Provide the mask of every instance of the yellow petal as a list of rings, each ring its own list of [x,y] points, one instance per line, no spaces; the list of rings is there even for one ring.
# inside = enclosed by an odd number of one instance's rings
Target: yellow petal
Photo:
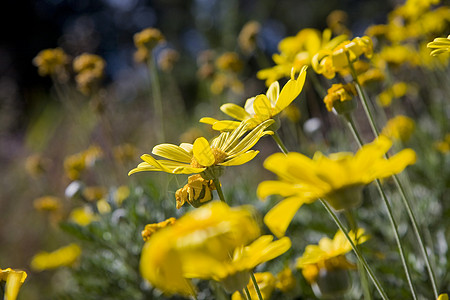
[[[297,79],[290,79],[283,88],[280,93],[278,100],[275,105],[273,115],[277,114],[284,109],[299,95],[303,88],[306,77],[306,67],[303,67]]]
[[[251,150],[235,157],[220,164],[221,165],[226,166],[230,166],[241,165],[246,163],[254,158],[259,152],[260,151]]]
[[[219,121],[219,120],[209,117],[204,117],[200,119],[199,122],[201,123],[213,125],[215,123]]]
[[[201,137],[196,139],[193,145],[193,153],[195,158],[200,165],[207,167],[213,165],[215,161],[215,159],[209,143],[204,137]]]
[[[234,121],[218,121],[214,123],[212,127],[213,130],[222,131],[231,131],[235,129],[239,126],[240,122]]]
[[[13,271],[9,273],[9,274],[6,281],[6,289],[5,300],[14,300],[16,299],[19,292],[19,290],[26,277],[26,273],[22,271]]]
[[[271,104],[271,106],[274,106],[279,96],[280,91],[280,87],[278,81],[274,81],[269,87],[266,93],[267,98],[270,100]]]
[[[242,121],[247,118],[250,117],[248,113],[241,107],[235,104],[231,103],[227,103],[223,105],[220,108],[221,111],[235,119]]]
[[[190,163],[192,158],[191,157],[187,151],[180,147],[172,144],[162,144],[155,146],[152,151],[153,154],[172,160],[186,163]]]
[[[256,97],[253,103],[253,108],[255,112],[259,119],[263,120],[271,118],[272,112],[271,104],[269,100],[266,95],[261,94],[261,95],[256,96]]]
[[[181,166],[174,169],[173,169],[172,173],[175,174],[192,174],[199,173],[203,172],[206,168],[196,168],[188,166],[185,166],[181,167]]]
[[[293,184],[285,182],[279,181],[262,181],[258,186],[257,190],[257,194],[258,198],[263,199],[264,199],[270,195],[275,195],[277,194],[285,197],[294,195],[296,192],[296,190]]]
[[[280,237],[284,235],[289,225],[298,209],[305,203],[310,199],[304,199],[297,197],[291,197],[283,200],[274,207],[266,214],[264,218],[264,222],[271,231],[278,237]]]

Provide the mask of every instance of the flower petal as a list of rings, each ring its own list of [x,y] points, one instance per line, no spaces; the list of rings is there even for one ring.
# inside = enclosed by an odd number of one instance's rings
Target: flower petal
[[[193,145],[193,153],[196,160],[200,165],[208,167],[214,164],[215,160],[214,156],[209,143],[204,137],[201,137],[196,139]]]
[[[230,121],[225,120],[221,121],[218,121],[213,124],[212,128],[213,130],[222,131],[231,131],[235,129],[239,126],[240,122],[234,121]]]
[[[162,144],[155,146],[152,151],[153,154],[172,160],[186,163],[190,163],[192,159],[191,155],[184,149],[179,146],[171,144]]]
[[[263,199],[263,200],[269,196],[270,195],[280,195],[284,197],[291,196],[296,194],[296,189],[293,184],[281,181],[262,181],[258,186],[257,190],[257,194],[258,198]]]
[[[221,111],[235,119],[242,121],[250,116],[243,108],[235,104],[231,103],[227,103],[223,105],[220,108]]]
[[[306,202],[310,201],[310,199],[305,199],[297,197],[290,197],[283,200],[274,207],[266,214],[264,218],[264,222],[271,231],[278,237],[280,237],[284,235],[289,225],[298,209]]]
[[[271,106],[272,107],[274,106],[279,96],[280,91],[280,87],[278,81],[274,81],[269,87],[266,93],[267,98],[270,100]]]
[[[259,152],[260,151],[251,150],[247,152],[246,152],[231,159],[221,163],[219,164],[225,166],[230,166],[241,165],[246,163],[254,158]]]
[[[253,108],[255,112],[259,119],[263,120],[271,118],[272,114],[272,109],[270,101],[267,97],[267,96],[262,94],[257,96],[256,97],[253,103]]]
[[[277,101],[274,107],[273,115],[277,114],[284,109],[299,95],[303,88],[306,77],[306,67],[303,67],[297,79],[291,78],[285,85],[281,91]]]

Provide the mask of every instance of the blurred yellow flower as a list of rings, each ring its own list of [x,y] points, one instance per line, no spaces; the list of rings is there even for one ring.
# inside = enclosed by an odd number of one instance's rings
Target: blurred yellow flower
[[[165,42],[165,38],[161,32],[161,31],[155,28],[147,28],[135,34],[133,38],[134,38],[134,43],[137,49],[146,49],[147,51],[151,51],[159,44]]]
[[[276,288],[283,292],[287,292],[294,289],[296,285],[296,278],[294,277],[292,272],[290,268],[286,267],[276,275],[276,285],[275,283]]]
[[[87,186],[89,187],[85,187],[82,191],[82,195],[86,201],[93,202],[98,201],[102,199],[106,196],[107,192],[107,191],[106,187],[100,186]]]
[[[431,49],[434,49],[429,55],[436,56],[442,53],[446,53],[450,52],[450,36],[449,34],[447,38],[436,38],[431,42],[427,44],[427,47]]]
[[[193,278],[200,275],[205,275],[200,277],[205,278],[213,272],[218,274],[215,278],[222,278],[226,276],[229,270],[223,268],[221,262],[231,261],[234,249],[248,244],[259,236],[260,230],[252,215],[252,211],[245,207],[231,208],[221,202],[212,202],[186,214],[170,226],[160,230],[153,234],[145,244],[141,255],[140,268],[142,276],[156,287],[170,294],[176,293],[187,295],[195,293],[192,284],[185,278]],[[244,286],[248,283],[248,276],[245,281]],[[205,274],[198,274],[204,270]]]
[[[449,300],[449,297],[447,293],[443,293],[445,294],[440,294],[438,298],[436,299],[439,300]]]
[[[119,206],[121,206],[124,200],[128,198],[130,195],[130,190],[128,186],[122,185],[124,186],[119,186],[115,191],[113,195],[114,202]]]
[[[280,179],[276,181],[264,181],[258,186],[257,193],[259,198],[263,199],[270,195],[278,194],[286,198],[274,207],[265,215],[264,222],[276,236],[283,236],[296,211],[305,203],[311,203],[322,197],[335,209],[340,210],[358,206],[362,200],[362,188],[376,179],[382,179],[401,172],[405,167],[416,162],[416,153],[410,149],[405,149],[388,159],[384,156],[393,143],[388,138],[381,136],[373,142],[365,145],[355,154],[342,152],[332,154],[328,157],[319,152],[311,159],[301,153],[290,153],[286,155],[279,153],[271,155],[264,163],[264,167],[278,175]]]
[[[6,283],[4,293],[4,300],[14,300],[16,299],[20,289],[27,277],[27,273],[25,271],[12,269],[11,268],[1,269],[0,267],[0,284],[2,281]]]
[[[70,245],[60,248],[52,252],[41,252],[37,254],[33,257],[30,265],[33,270],[40,271],[62,267],[69,266],[69,267],[73,265],[81,254],[81,248],[76,244],[70,244]]]
[[[144,241],[148,241],[152,234],[153,234],[159,230],[166,227],[174,224],[176,220],[176,219],[172,217],[162,222],[151,224],[147,224],[144,229],[141,233],[142,237]]]
[[[325,104],[328,111],[332,111],[334,107],[339,113],[340,113],[343,106],[342,102],[347,101],[351,101],[356,94],[356,90],[353,83],[349,83],[347,84],[334,84],[328,89],[328,93],[323,100]]]
[[[38,71],[39,75],[44,76],[50,75],[55,76],[56,79],[61,82],[64,82],[68,80],[68,74],[66,68],[69,61],[68,55],[60,48],[55,48],[53,49],[46,49],[39,52],[37,56],[33,60],[33,64],[38,67]]]
[[[261,26],[259,22],[255,21],[250,21],[245,24],[241,30],[238,37],[238,42],[239,46],[241,49],[245,54],[249,54],[253,52],[256,48],[257,46],[257,37],[261,29]]]
[[[105,61],[100,56],[92,54],[84,53],[75,58],[73,62],[73,66],[74,70],[77,74],[75,78],[78,88],[83,94],[87,95],[93,92],[100,81],[104,74],[104,70],[106,65]]]
[[[34,177],[38,177],[40,175],[45,173],[49,166],[51,162],[50,160],[43,157],[39,154],[33,154],[26,158],[25,164],[25,168],[28,174]]]
[[[137,150],[135,146],[131,144],[126,143],[114,147],[113,150],[113,155],[116,161],[123,164],[124,163],[130,162],[134,159],[137,154]]]
[[[58,197],[52,196],[46,196],[35,199],[33,202],[34,208],[39,211],[56,211],[60,209],[61,207],[61,201]]]
[[[411,87],[411,86],[404,82],[396,82],[389,88],[385,90],[379,94],[377,99],[379,104],[383,107],[387,107],[391,105],[393,99],[397,99],[402,97],[406,95],[409,89],[410,91]]]
[[[87,207],[80,207],[72,210],[69,216],[69,220],[81,226],[85,226],[96,220],[97,218],[92,211]]]
[[[291,75],[291,78],[280,91],[280,87],[277,81],[271,84],[265,95],[261,94],[255,97],[249,98],[246,102],[244,108],[232,103],[228,103],[221,106],[220,109],[226,114],[239,121],[244,121],[249,125],[249,129],[256,127],[277,115],[287,107],[300,93],[302,91],[306,76],[306,67],[303,67],[297,78],[294,77],[294,71]],[[220,131],[228,131],[237,127],[241,123],[237,121],[230,121],[228,120],[220,121],[213,118],[202,118],[200,122],[212,125],[212,129]]]
[[[398,140],[404,142],[408,141],[412,134],[415,128],[415,124],[414,120],[408,117],[401,115],[399,115],[387,121],[386,126],[382,130],[381,134],[382,134],[389,138],[394,140]]]
[[[444,154],[446,154],[450,152],[450,133],[447,133],[444,138],[443,140],[435,142],[434,145],[435,148],[440,152]]]
[[[337,72],[347,69],[351,63],[354,63],[364,53],[366,57],[371,58],[373,51],[373,46],[372,41],[369,36],[355,37],[352,41],[344,41],[333,49],[321,49],[312,59],[312,66],[316,73],[321,74],[330,79],[334,77]]]
[[[258,79],[266,80],[266,85],[268,86],[274,82],[281,78],[290,76],[293,68],[295,73],[300,71],[302,67],[311,65],[312,58],[320,49],[332,49],[348,38],[346,35],[341,35],[331,39],[332,32],[328,29],[322,33],[316,29],[306,28],[298,32],[296,36],[284,38],[278,45],[279,54],[274,54],[272,58],[276,65],[273,67],[261,70],[257,74]]]
[[[313,287],[317,291],[322,295],[335,295],[344,293],[349,289],[350,285],[346,277],[346,270],[355,269],[355,265],[346,259],[345,254],[351,251],[352,247],[342,231],[338,231],[332,240],[327,237],[322,238],[317,245],[310,245],[306,246],[305,251],[301,257],[297,259],[296,264],[297,268],[302,269],[302,273],[305,278]],[[358,229],[356,234],[351,230],[349,235],[354,244],[360,244],[366,241],[368,237],[364,235],[364,229]],[[337,286],[333,281],[340,281]],[[339,276],[333,276],[337,274]]]
[[[223,71],[238,72],[242,70],[243,64],[239,57],[237,53],[233,52],[226,52],[219,56],[216,60],[216,65],[218,69]]]
[[[203,137],[197,138],[193,144],[183,143],[179,146],[171,144],[161,144],[154,147],[152,151],[153,154],[166,158],[168,160],[157,160],[147,153],[140,157],[145,161],[129,172],[129,175],[139,172],[146,171],[162,171],[175,174],[185,174],[202,173],[202,177],[206,179],[212,179],[217,176],[221,166],[230,166],[241,165],[253,159],[260,151],[250,150],[258,141],[263,136],[272,133],[264,130],[273,123],[273,119],[263,122],[246,134],[248,128],[248,124],[243,122],[235,129],[231,132],[223,132],[210,143]]]
[[[272,293],[275,287],[275,277],[269,272],[265,272],[261,273],[256,273],[254,274],[256,281],[261,293],[262,297],[266,300],[270,299]],[[247,285],[248,291],[249,289],[251,299],[259,299],[252,280],[250,280]],[[247,300],[247,298],[240,293],[243,291],[237,291],[232,294],[231,300]]]
[[[87,168],[92,167],[96,161],[103,157],[103,152],[100,147],[93,145],[84,151],[68,156],[64,161],[64,167],[66,174],[70,179],[75,180],[80,178],[81,172]]]
[[[188,177],[188,183],[184,187],[177,190],[175,194],[176,200],[176,207],[177,209],[181,208],[184,203],[188,203],[194,207],[198,207],[211,200],[212,200],[212,190],[215,190],[215,186],[212,180],[208,180],[204,179],[201,175],[197,174]]]
[[[163,50],[162,50],[160,54],[158,56],[158,65],[161,70],[165,72],[170,72],[173,68],[175,64],[179,59],[180,55],[177,51],[173,49],[168,48]]]

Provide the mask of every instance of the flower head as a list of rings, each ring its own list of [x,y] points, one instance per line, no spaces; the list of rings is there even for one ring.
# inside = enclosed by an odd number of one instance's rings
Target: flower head
[[[176,206],[178,210],[183,205],[187,202],[194,207],[198,207],[207,202],[212,200],[212,190],[215,190],[215,186],[212,180],[208,180],[204,179],[201,175],[197,174],[188,177],[188,183],[184,187],[177,190],[175,195],[176,199]]]
[[[77,74],[75,80],[76,80],[78,89],[84,94],[88,95],[93,91],[95,87],[103,76],[106,64],[104,60],[100,56],[92,54],[84,53],[75,58],[73,62],[73,66],[74,70]]]
[[[332,111],[334,107],[339,113],[343,105],[342,102],[352,100],[356,94],[356,90],[353,83],[347,84],[333,84],[331,88],[328,89],[328,94],[324,97],[324,102],[326,105],[328,111]]]
[[[187,174],[202,173],[202,177],[206,179],[214,179],[209,175],[219,175],[221,166],[233,166],[243,164],[253,159],[260,151],[250,150],[258,141],[263,136],[272,133],[264,130],[273,123],[273,119],[263,122],[246,134],[248,127],[247,122],[242,122],[236,129],[231,132],[223,132],[209,143],[204,137],[197,138],[193,144],[183,143],[179,146],[171,144],[161,144],[154,147],[152,151],[153,154],[166,158],[166,160],[157,160],[147,153],[140,157],[145,161],[129,172],[129,175],[137,172],[146,171],[161,171],[176,174]]]
[[[35,199],[33,202],[34,208],[39,211],[50,211],[48,212],[60,210],[61,206],[61,201],[58,197],[50,196],[45,196]]]
[[[137,49],[146,49],[147,51],[151,51],[159,44],[164,42],[165,38],[161,32],[161,31],[155,28],[146,28],[140,32],[136,33],[133,38],[134,38],[134,43]]]
[[[72,266],[81,254],[81,248],[76,244],[70,244],[70,245],[60,248],[52,252],[41,252],[37,254],[32,258],[31,265],[32,268],[37,271],[41,271],[51,269],[67,266]]]
[[[55,48],[53,49],[46,49],[39,52],[37,56],[33,60],[33,64],[38,67],[38,71],[40,76],[54,75],[60,81],[65,81],[69,78],[66,70],[66,66],[69,61],[68,55],[60,48]]]
[[[293,68],[295,73],[300,71],[303,66],[310,66],[313,57],[320,49],[332,49],[342,42],[347,39],[347,35],[341,35],[331,39],[332,32],[328,29],[322,33],[315,29],[307,28],[298,32],[296,36],[287,37],[281,41],[278,45],[279,54],[274,54],[273,59],[276,64],[274,67],[261,70],[256,74],[259,79],[265,79],[267,86],[281,78],[290,76]]]
[[[1,269],[0,267],[0,282],[2,281],[6,282],[6,286],[5,287],[6,290],[4,296],[5,296],[4,300],[14,300],[16,299],[20,289],[22,285],[27,277],[27,273],[25,271],[12,269],[11,268]]]
[[[207,278],[213,272],[218,279],[226,276],[229,271],[222,266],[221,262],[231,260],[230,254],[237,248],[246,245],[259,236],[260,230],[256,222],[252,216],[252,212],[246,208],[231,208],[221,202],[212,202],[186,214],[176,221],[173,225],[160,230],[152,235],[143,247],[140,264],[142,276],[158,288],[168,293],[192,294],[194,291],[192,285],[185,278]]]
[[[349,64],[357,61],[360,56],[364,53],[369,58],[372,56],[373,48],[372,40],[367,36],[353,38],[353,41],[344,41],[332,50],[326,49],[320,50],[312,59],[312,65],[317,74],[322,74],[328,79],[334,78],[336,72],[342,71],[349,67]]]
[[[282,291],[283,292],[287,292],[295,288],[296,284],[296,279],[293,274],[291,269],[288,267],[286,267],[276,275],[276,288]]]
[[[240,47],[244,53],[249,54],[253,52],[257,46],[257,37],[261,29],[261,24],[256,21],[248,21],[250,22],[246,23],[239,34],[238,38],[238,42]]]
[[[430,53],[430,55],[435,56],[440,55],[438,54],[446,53],[450,52],[450,36],[449,34],[447,38],[436,38],[431,42],[427,44],[427,47],[431,49],[435,49]]]
[[[408,141],[412,134],[415,128],[414,120],[408,117],[400,115],[388,120],[386,125],[383,129],[381,133],[382,134],[394,140],[399,140],[403,142]]]
[[[141,233],[142,237],[144,241],[148,241],[152,234],[153,234],[159,230],[171,225],[172,225],[175,223],[176,219],[172,217],[164,221],[157,223],[152,224],[148,224],[146,225],[144,230]]]
[[[223,104],[220,109],[226,114],[237,120],[246,122],[249,124],[249,128],[254,128],[256,127],[277,115],[287,107],[300,93],[302,91],[306,76],[306,67],[303,67],[297,78],[294,77],[294,73],[291,74],[291,78],[280,91],[280,87],[278,82],[272,83],[265,94],[261,94],[255,97],[249,98],[246,102],[244,108],[232,103]],[[210,124],[214,130],[225,131],[231,130],[235,128],[240,124],[236,121],[221,121],[211,118],[202,118],[199,122]]]
[[[254,274],[257,284],[264,299],[270,299],[272,293],[275,287],[276,281],[275,277],[269,272],[264,272],[262,273],[256,273]],[[256,292],[255,287],[252,280],[250,280],[247,285],[248,291],[249,289],[251,299],[258,299],[258,296]],[[248,299],[244,297],[239,293],[243,291],[237,291],[232,294],[231,300],[245,300]]]
[[[405,149],[386,160],[385,155],[393,143],[388,138],[381,136],[373,142],[365,145],[356,154],[346,153],[334,153],[328,157],[317,151],[312,160],[301,153],[290,153],[286,155],[279,153],[269,156],[264,163],[265,167],[279,176],[279,181],[263,181],[257,188],[258,197],[263,198],[273,194],[278,194],[286,198],[269,211],[264,218],[266,225],[278,236],[283,235],[296,212],[304,203],[311,203],[322,197],[335,209],[340,210],[358,206],[362,200],[361,192],[364,186],[377,179],[382,179],[401,172],[407,166],[416,162],[415,152],[410,149]]]

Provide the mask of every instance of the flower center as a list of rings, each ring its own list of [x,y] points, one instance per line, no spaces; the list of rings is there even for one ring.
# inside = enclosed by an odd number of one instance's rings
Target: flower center
[[[213,165],[216,165],[223,162],[227,156],[226,152],[225,152],[218,148],[211,148],[213,155],[215,160]],[[194,158],[196,157],[192,157],[191,164],[192,167],[197,168],[203,168],[206,167],[202,165]]]

